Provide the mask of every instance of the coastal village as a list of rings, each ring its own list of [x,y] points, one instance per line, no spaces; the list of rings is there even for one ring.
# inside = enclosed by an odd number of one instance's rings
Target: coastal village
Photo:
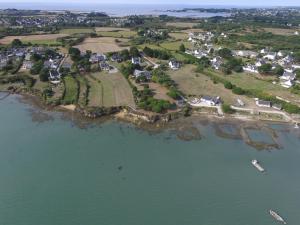
[[[40,92],[47,104],[62,105],[73,109],[78,108],[82,111],[88,108],[95,111],[99,108],[123,107],[140,115],[152,116],[159,115],[169,115],[173,113],[197,111],[207,108],[209,112],[222,117],[226,115],[235,115],[239,118],[247,117],[247,114],[265,119],[289,121],[295,124],[299,123],[298,111],[300,102],[296,96],[300,91],[299,80],[300,62],[293,51],[265,46],[255,50],[243,45],[228,48],[228,43],[232,42],[233,32],[207,31],[190,27],[179,28],[174,22],[163,28],[123,28],[124,24],[128,27],[131,23],[140,24],[144,18],[134,17],[123,18],[123,23],[119,23],[121,19],[114,19],[112,26],[95,28],[71,28],[61,30],[56,36],[55,44],[47,44],[47,40],[33,44],[29,41],[23,41],[31,37],[6,36],[0,39],[2,46],[0,54],[0,69],[3,73],[1,80],[3,86],[9,90],[18,90],[21,83],[26,84],[30,79],[30,84],[38,88],[31,88],[31,92]],[[52,23],[57,23],[62,20],[69,23],[81,23],[92,16],[107,17],[101,14],[82,15],[74,17],[68,12],[64,14],[59,14],[50,21],[38,20],[39,16],[22,17],[15,21],[17,26],[31,26],[46,27]],[[251,81],[253,85],[259,81],[261,85],[265,84],[271,92],[266,96],[259,94],[247,93],[246,87],[239,87],[232,76]],[[299,38],[299,29],[291,29],[289,37]],[[109,88],[110,99],[106,101],[105,92]],[[200,76],[205,77],[193,84],[192,80]],[[66,21],[65,18],[73,18],[73,21]],[[17,85],[8,85],[17,81]],[[2,19],[2,24],[9,23]],[[224,84],[223,89],[218,83]],[[44,36],[34,35],[39,38]]]

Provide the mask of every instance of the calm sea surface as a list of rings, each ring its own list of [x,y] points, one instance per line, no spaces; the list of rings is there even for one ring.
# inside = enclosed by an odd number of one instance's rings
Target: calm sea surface
[[[167,12],[167,10],[180,10],[186,8],[195,8],[199,7],[204,8],[229,8],[232,6],[217,6],[181,5],[153,4],[149,3],[145,4],[118,4],[90,3],[76,2],[71,4],[63,1],[59,2],[55,2],[55,5],[51,2],[27,3],[23,3],[21,2],[17,3],[13,2],[1,2],[0,7],[1,9],[11,8],[33,10],[62,10],[87,11],[95,11],[104,12],[111,16],[116,16],[116,17],[132,15],[162,15],[162,14],[171,16],[182,17],[198,18],[218,16],[230,16],[226,13],[208,13],[194,12],[192,11],[176,13],[178,12]]]
[[[32,120],[32,107],[18,101],[15,95],[0,101],[0,225],[94,225],[98,224],[109,225],[270,225],[277,224],[267,212],[271,208],[279,212],[287,221],[289,225],[300,225],[300,140],[298,131],[282,132],[283,126],[273,126],[277,131],[283,149],[271,151],[258,151],[238,140],[224,139],[216,136],[212,127],[199,125],[199,129],[204,139],[185,142],[177,138],[174,132],[167,131],[157,134],[152,134],[137,129],[130,125],[116,122],[107,122],[101,125],[95,125],[87,129],[80,129],[67,120],[62,120],[60,113],[48,113],[54,119],[38,123]],[[259,159],[267,170],[267,174],[260,174],[249,162],[255,158]]]

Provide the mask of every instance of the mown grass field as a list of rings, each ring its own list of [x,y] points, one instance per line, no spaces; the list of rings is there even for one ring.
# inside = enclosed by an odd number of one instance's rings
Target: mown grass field
[[[88,50],[92,51],[93,52],[103,53],[120,51],[124,49],[126,49],[126,47],[122,47],[121,45],[125,45],[129,41],[128,39],[120,38],[118,43],[117,43],[115,38],[109,37],[100,37],[96,38],[87,38],[80,44],[76,46],[73,46],[84,52]]]
[[[181,22],[170,22],[166,23],[166,26],[174,27],[179,28],[191,28],[196,25],[197,25],[197,23]]]
[[[296,31],[300,32],[300,29],[291,29],[275,28],[263,28],[264,31],[269,32],[270,32],[276,35],[280,35],[289,36],[294,35],[295,31]]]
[[[68,29],[64,29],[60,30],[60,34],[64,34],[68,35],[79,34],[91,33],[95,31],[93,28],[66,28]]]
[[[95,30],[97,32],[101,32],[105,31],[103,32],[116,31],[129,31],[131,30],[127,28],[113,27],[96,27]]]
[[[236,103],[237,98],[242,99],[245,103],[251,104],[252,100],[244,96],[238,96],[232,93],[231,90],[225,89],[223,84],[214,84],[212,80],[208,77],[202,74],[195,73],[196,66],[192,65],[186,65],[179,70],[175,71],[169,71],[168,73],[178,86],[179,90],[183,92],[187,96],[197,96],[197,97],[205,95],[214,96],[220,96],[224,102],[229,103],[227,104],[232,104]]]
[[[86,106],[88,102],[88,97],[89,85],[87,79],[85,77],[78,75],[80,76],[76,76],[76,80],[78,81],[79,85],[79,91],[78,100],[78,104],[82,107]]]
[[[57,39],[58,38],[68,36],[65,34],[43,34],[39,35],[35,35],[19,36],[7,36],[1,39],[0,40],[0,44],[4,44],[5,45],[9,44],[15,39],[19,39],[23,42],[26,43],[30,42],[33,44],[49,44],[47,45],[54,44],[58,44]]]
[[[182,32],[172,32],[174,33],[169,33],[169,37],[170,36],[175,39],[178,40],[187,40],[188,39],[188,35],[186,33]]]
[[[273,84],[271,80],[267,81],[269,80],[259,78],[253,74],[247,73],[234,73],[230,75],[223,75],[221,72],[211,69],[210,68],[209,72],[220,77],[224,78],[229,81],[233,84],[244,89],[248,89],[260,91],[274,96],[278,96],[288,100],[298,105],[300,105],[299,97],[298,96],[291,93],[290,90],[283,87],[278,84]]]
[[[130,38],[135,36],[138,34],[134,31],[125,31],[122,30],[118,31],[103,31],[97,32],[97,34],[102,36],[105,37],[123,38]]]
[[[186,48],[192,48],[192,44],[190,42],[186,41],[166,41],[162,43],[159,45],[163,48],[164,48],[168,50],[174,51],[179,50],[180,45],[183,44],[184,44]]]
[[[77,80],[71,76],[66,76],[64,79],[65,91],[64,95],[63,100],[62,99],[63,104],[67,105],[69,104],[73,104],[77,103],[78,98],[78,94],[79,88]]]
[[[88,81],[90,87],[89,91],[88,100],[88,106],[93,107],[99,107],[103,106],[103,93],[102,86],[101,82],[92,76],[89,75],[85,77]]]
[[[101,87],[101,93],[102,97],[100,99],[98,96],[98,100],[101,99],[101,105],[104,106],[108,107],[113,106],[135,106],[134,100],[131,89],[126,79],[119,73],[110,74],[106,72],[100,72],[98,73],[94,73],[93,72],[92,77],[96,79],[91,79],[91,82],[97,82]],[[93,99],[97,98],[96,94],[97,95],[98,95],[100,91],[94,90],[92,94],[92,87],[90,91],[91,92],[91,96],[89,96]],[[91,83],[91,88],[93,84]]]

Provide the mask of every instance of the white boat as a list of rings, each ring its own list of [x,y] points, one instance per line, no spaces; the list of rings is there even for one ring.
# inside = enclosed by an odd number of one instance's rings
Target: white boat
[[[269,210],[270,215],[275,219],[280,222],[284,224],[287,224],[283,218],[274,211],[273,210]]]
[[[299,129],[299,127],[298,123],[295,123],[295,127],[293,128],[298,129]]]
[[[255,158],[254,160],[251,161],[253,162],[251,162],[254,167],[258,169],[257,170],[261,171],[259,172],[264,172],[265,170],[259,163]]]

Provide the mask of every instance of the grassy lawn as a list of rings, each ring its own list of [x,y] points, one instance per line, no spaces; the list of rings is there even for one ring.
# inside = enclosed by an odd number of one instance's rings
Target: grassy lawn
[[[134,31],[125,31],[121,30],[119,31],[103,31],[97,32],[97,34],[105,37],[124,38],[128,38],[136,36],[138,34]]]
[[[197,25],[197,23],[181,22],[170,22],[166,23],[166,26],[174,27],[179,28],[191,28],[196,25]]]
[[[106,107],[115,106],[116,104],[114,96],[114,88],[112,82],[107,78],[108,74],[105,74],[105,72],[100,72],[102,73],[93,73],[92,76],[98,80],[99,80],[101,84],[102,94],[102,106]]]
[[[179,32],[172,32],[174,33],[169,33],[169,34],[171,37],[176,39],[177,40],[184,40],[188,39],[188,37],[187,33]]]
[[[232,104],[236,103],[236,98],[240,98],[248,104],[251,104],[251,100],[244,96],[238,96],[232,93],[231,91],[224,88],[223,84],[214,84],[210,78],[202,74],[198,74],[195,72],[196,66],[192,65],[186,65],[180,69],[176,71],[170,71],[168,72],[172,79],[177,83],[179,90],[183,92],[187,96],[197,96],[197,97],[205,95],[216,96],[220,96],[224,102],[229,103],[227,104]]]
[[[93,73],[87,76],[86,77],[90,86],[88,98],[88,106],[96,107],[100,107],[105,106],[103,107],[120,106],[130,106],[135,107],[135,104],[131,88],[128,83],[126,79],[119,73],[110,74],[106,72],[99,72],[97,73]]]
[[[76,79],[78,82],[80,86],[79,85],[79,89],[78,104],[81,106],[86,106],[88,102],[88,95],[87,97],[88,91],[88,82],[86,78],[82,76],[81,77],[80,75],[76,77]]]
[[[122,74],[118,73],[110,74],[106,72],[101,72],[99,73],[94,73],[93,75],[96,79],[101,81],[102,86],[103,100],[103,106],[135,106],[134,100],[131,89],[127,81],[123,76]]]
[[[141,50],[143,50],[146,46],[152,49],[164,50],[165,49],[157,45],[153,44],[144,44],[136,46]]]
[[[78,98],[78,91],[79,89],[77,81],[71,76],[66,76],[64,79],[65,88],[65,92],[63,100],[64,105],[65,104],[73,104],[77,102]]]
[[[81,34],[90,33],[94,32],[94,29],[92,28],[66,28],[68,29],[64,29],[60,30],[60,33],[63,34],[73,35],[74,34]]]
[[[267,82],[267,78],[264,80],[255,76],[254,74],[244,73],[234,73],[230,75],[223,75],[221,72],[217,71],[211,69],[210,72],[231,82],[231,83],[244,89],[249,89],[261,91],[272,95],[281,97],[285,99],[287,99],[295,104],[300,105],[299,98],[299,97],[289,92],[291,91],[277,84],[272,84],[271,80]]]
[[[101,107],[103,104],[103,93],[102,86],[101,82],[92,76],[89,75],[85,77],[87,78],[90,87],[89,91],[88,100],[88,106],[93,107]]]
[[[167,41],[160,44],[161,47],[166,49],[169,50],[174,51],[179,50],[180,45],[183,44],[184,44],[186,48],[191,48],[192,46],[192,44],[190,42],[186,41],[175,41],[169,42]]]
[[[51,40],[39,40],[25,41],[22,43],[28,44],[26,43],[30,43],[34,45],[60,45],[62,44],[55,39]]]

